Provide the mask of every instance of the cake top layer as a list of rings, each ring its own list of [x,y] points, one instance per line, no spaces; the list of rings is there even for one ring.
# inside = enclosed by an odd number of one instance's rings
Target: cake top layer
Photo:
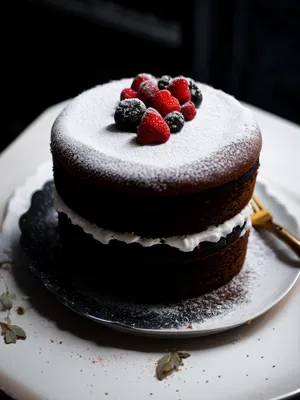
[[[53,125],[51,139],[51,148],[54,157],[74,174],[79,176],[95,184],[100,184],[116,190],[141,192],[166,193],[177,193],[185,191],[198,191],[224,184],[246,173],[258,159],[261,148],[261,136],[259,128],[250,111],[238,102],[235,98],[204,84],[197,83],[203,95],[203,100],[195,118],[186,124],[180,132],[172,135],[167,143],[156,145],[141,145],[136,142],[136,134],[121,131],[114,126],[114,114],[122,89],[130,86],[133,78],[110,82],[96,87],[84,92],[71,101],[58,117]]]

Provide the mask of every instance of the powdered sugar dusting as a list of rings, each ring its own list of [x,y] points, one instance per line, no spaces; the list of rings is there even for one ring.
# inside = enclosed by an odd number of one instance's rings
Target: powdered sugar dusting
[[[198,83],[203,95],[203,101],[194,120],[186,123],[181,132],[172,136],[167,143],[157,146],[142,146],[136,143],[135,133],[122,132],[113,128],[113,115],[122,89],[131,85],[132,78],[111,82],[94,88],[83,93],[73,100],[58,117],[52,129],[52,150],[75,169],[88,171],[91,175],[127,183],[133,183],[139,186],[152,187],[156,190],[164,190],[168,185],[192,180],[212,185],[217,176],[223,175],[228,181],[238,169],[251,167],[257,159],[261,145],[261,138],[259,130],[251,112],[232,97],[219,90],[214,89],[204,84]]]
[[[246,306],[255,298],[259,289],[260,277],[262,273],[261,268],[276,257],[272,249],[266,244],[255,230],[252,230],[249,239],[247,258],[243,268],[239,275],[226,285],[212,292],[199,297],[185,300],[170,304],[135,304],[132,302],[125,302],[123,298],[119,300],[115,299],[101,300],[102,305],[107,302],[106,306],[117,314],[121,313],[124,324],[135,325],[135,320],[138,320],[138,325],[145,328],[160,329],[168,329],[172,328],[177,329],[201,328],[210,324],[216,317],[218,320],[227,318],[238,309],[242,310]]]

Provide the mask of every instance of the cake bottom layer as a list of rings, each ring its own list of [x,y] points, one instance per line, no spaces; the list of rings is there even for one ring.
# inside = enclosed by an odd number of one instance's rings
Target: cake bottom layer
[[[177,249],[172,249],[173,253],[171,258],[163,256],[170,255],[170,247],[166,245],[158,245],[147,248],[137,244],[127,244],[117,241],[113,241],[108,244],[102,244],[86,233],[79,226],[73,225],[65,214],[59,212],[59,221],[64,267],[90,282],[95,290],[113,295],[149,302],[172,301],[181,298],[198,296],[223,286],[239,273],[245,260],[249,231],[240,237],[243,227],[238,227],[230,234],[216,243],[210,243],[207,247],[205,252],[194,251],[185,253]]]

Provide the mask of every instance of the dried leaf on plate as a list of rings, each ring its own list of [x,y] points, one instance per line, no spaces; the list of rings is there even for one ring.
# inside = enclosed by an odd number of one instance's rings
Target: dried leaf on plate
[[[9,325],[8,328],[10,331],[14,332],[18,339],[26,339],[26,334],[24,330],[20,327],[16,325]]]
[[[2,293],[0,297],[0,304],[1,304],[0,308],[3,310],[10,310],[13,306],[13,301],[16,299],[16,295],[12,293],[7,290],[7,291]]]
[[[12,331],[8,329],[7,329],[5,334],[5,338],[4,339],[6,344],[16,343],[17,339],[17,335]]]
[[[174,351],[169,353],[165,355],[160,359],[158,361],[156,369],[156,376],[158,380],[162,380],[172,373],[173,371],[177,371],[179,367],[184,365],[182,359],[187,358],[191,355],[190,354],[186,352],[178,352]]]

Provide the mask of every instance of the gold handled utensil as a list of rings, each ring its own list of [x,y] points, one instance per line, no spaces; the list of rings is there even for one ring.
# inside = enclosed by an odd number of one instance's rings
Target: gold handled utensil
[[[278,238],[287,244],[297,255],[300,259],[300,240],[294,235],[286,229],[273,221],[273,217],[270,211],[266,209],[257,197],[254,194],[250,202],[253,212],[251,216],[252,225],[255,227],[262,227],[274,234]]]

